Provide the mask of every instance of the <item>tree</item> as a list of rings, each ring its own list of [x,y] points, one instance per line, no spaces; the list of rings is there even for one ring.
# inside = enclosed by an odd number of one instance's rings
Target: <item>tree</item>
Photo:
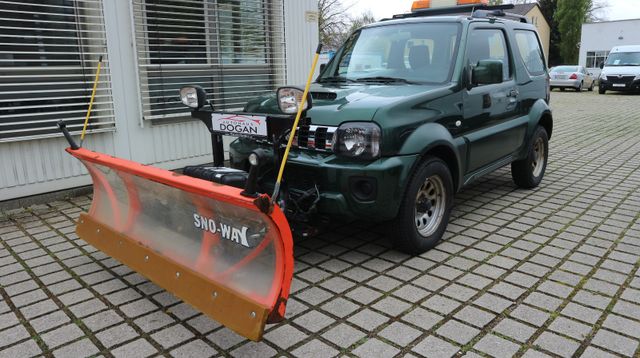
[[[339,42],[340,44],[344,43],[351,34],[358,29],[366,25],[373,23],[377,21],[371,11],[367,11],[356,17],[349,17],[349,23],[348,27],[339,37]]]
[[[560,42],[560,33],[558,29],[558,25],[554,15],[557,9],[557,0],[539,0],[538,3],[542,12],[550,27],[550,41],[548,59],[549,57],[549,65],[554,66],[562,64],[562,60],[560,54],[559,46]]]
[[[318,0],[318,9],[319,15],[318,20],[320,40],[323,44],[329,48],[336,48],[340,46],[345,32],[349,29],[350,23],[350,19],[346,13],[350,6],[345,7],[340,0]]]
[[[561,41],[559,45],[560,54],[563,61],[568,64],[578,64],[579,44],[581,37],[581,33],[582,25],[587,18],[592,4],[592,0],[557,0],[557,10],[553,18],[557,21],[558,30],[561,37]]]
[[[607,0],[588,0],[587,3],[588,9],[587,14],[585,20],[587,22],[593,22],[602,21],[606,20],[606,16],[602,13],[609,5]]]
[[[359,28],[377,21],[371,11],[367,11],[356,17],[350,19],[351,26],[350,27],[350,32],[354,31]]]

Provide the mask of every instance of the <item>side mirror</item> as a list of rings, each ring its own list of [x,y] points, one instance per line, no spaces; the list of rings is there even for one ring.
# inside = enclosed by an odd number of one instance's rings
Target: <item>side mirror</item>
[[[498,60],[480,60],[476,66],[472,68],[471,82],[474,86],[491,84],[502,83],[503,81],[503,65],[502,61]]]
[[[601,63],[599,67],[601,68],[599,69],[603,69],[604,67],[604,63]]]

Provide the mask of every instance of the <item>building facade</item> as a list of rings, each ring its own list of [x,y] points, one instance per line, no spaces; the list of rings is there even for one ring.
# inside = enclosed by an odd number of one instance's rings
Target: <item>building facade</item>
[[[63,151],[67,144],[57,131],[56,123],[62,119],[74,133],[80,133],[85,117],[99,58],[103,59],[85,147],[161,168],[172,169],[211,161],[211,147],[209,134],[203,124],[190,119],[188,110],[179,102],[178,89],[184,84],[198,84],[206,89],[215,108],[221,110],[239,110],[249,98],[271,91],[287,83],[304,83],[318,39],[317,0],[23,0],[19,2],[0,0],[0,38],[0,130],[0,201],[91,184],[84,167]]]
[[[608,21],[603,22],[587,23],[583,24],[582,29],[579,58],[579,65],[585,66],[589,72],[593,73],[597,78],[600,74],[600,65],[604,63],[611,49],[616,46],[633,45],[640,45],[640,19],[634,19],[630,20]]]

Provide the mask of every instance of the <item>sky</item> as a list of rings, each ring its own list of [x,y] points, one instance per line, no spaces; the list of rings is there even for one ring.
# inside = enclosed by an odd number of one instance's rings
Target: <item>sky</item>
[[[403,13],[409,11],[413,0],[343,0],[344,5],[353,4],[349,11],[350,15],[356,16],[368,10],[372,12],[375,18],[378,19],[389,17],[394,14]],[[640,19],[640,0],[607,0],[609,6],[605,11],[604,15],[607,20]]]

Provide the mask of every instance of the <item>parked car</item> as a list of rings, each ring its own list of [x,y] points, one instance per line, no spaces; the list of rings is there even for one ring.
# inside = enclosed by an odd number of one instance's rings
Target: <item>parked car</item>
[[[640,45],[636,46],[619,46],[612,49],[602,68],[599,80],[599,94],[605,94],[607,90],[622,91],[640,91]]]
[[[579,92],[586,87],[589,91],[593,91],[595,84],[595,80],[592,73],[588,72],[584,67],[575,65],[576,66],[558,66],[550,69],[550,84],[551,90],[558,87],[562,92],[567,88],[571,88]]]

